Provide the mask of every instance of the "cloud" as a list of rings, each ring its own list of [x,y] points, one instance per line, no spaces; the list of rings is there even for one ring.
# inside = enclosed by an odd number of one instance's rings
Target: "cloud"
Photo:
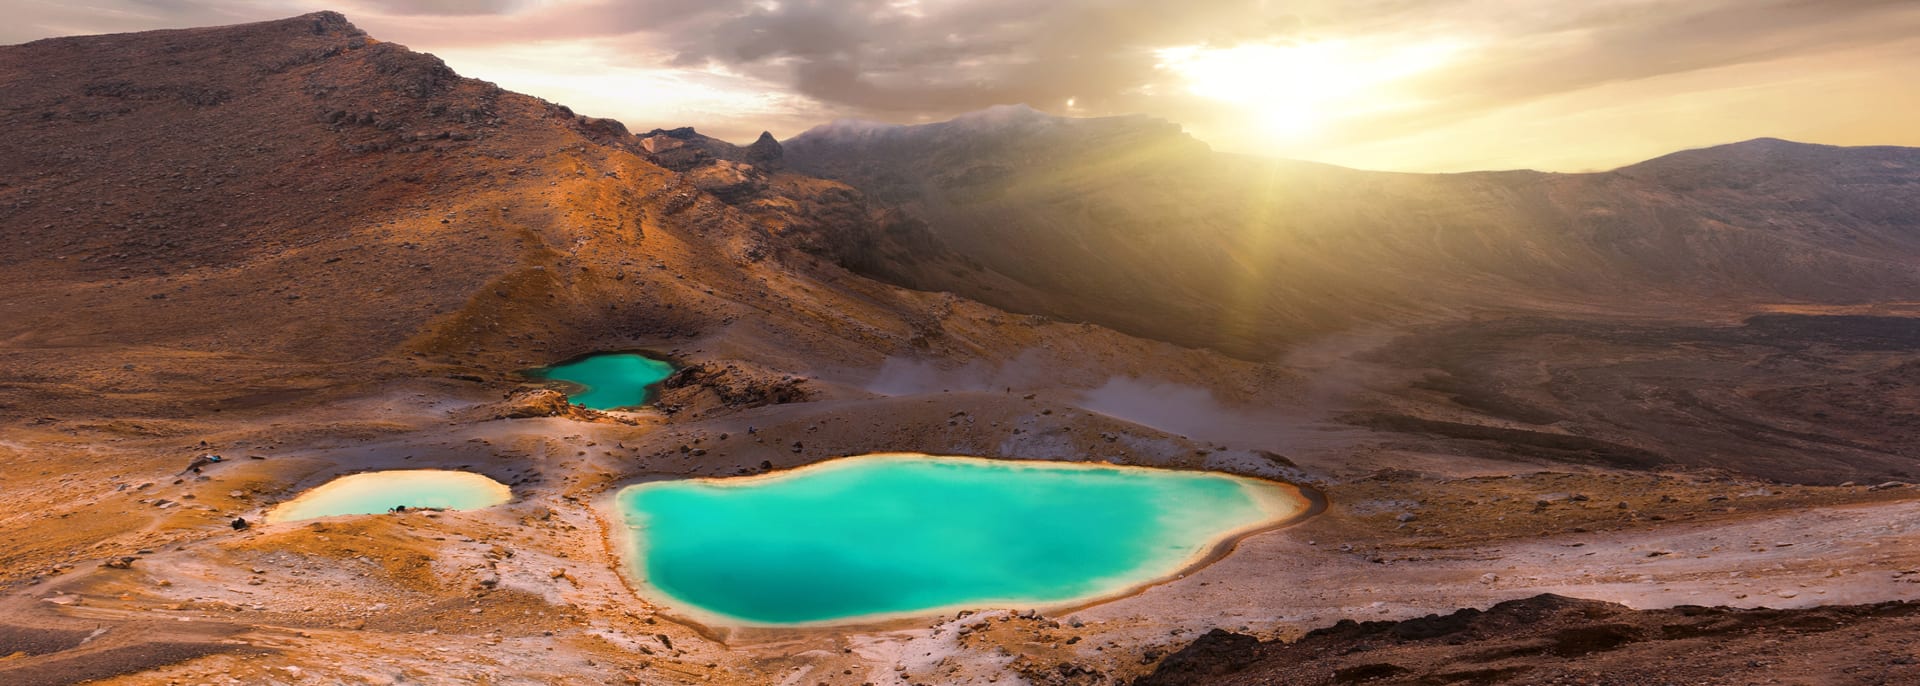
[[[562,51],[591,45],[602,62],[630,70],[681,71],[684,79],[641,78],[650,87],[724,79],[735,92],[766,91],[789,109],[755,114],[778,132],[814,114],[905,122],[929,121],[998,104],[1026,103],[1047,111],[1084,115],[1146,113],[1186,124],[1218,148],[1247,149],[1340,162],[1364,147],[1370,160],[1405,155],[1415,169],[1435,130],[1548,109],[1543,103],[1599,91],[1658,108],[1650,84],[1717,70],[1729,79],[1700,87],[1731,92],[1764,84],[1766,73],[1742,67],[1792,63],[1798,79],[1818,81],[1821,64],[1864,50],[1911,43],[1920,35],[1920,3],[1903,0],[1219,0],[675,0],[349,0],[338,7],[374,35],[419,49],[461,55],[449,63],[464,73],[489,79],[489,49],[521,55],[546,45]],[[1166,50],[1296,46],[1342,41],[1361,46],[1440,44],[1461,46],[1442,64],[1366,97],[1316,101],[1333,108],[1313,118],[1326,123],[1285,139],[1260,138],[1265,108],[1287,101],[1283,91],[1237,104],[1193,92],[1182,73],[1161,67]],[[226,23],[288,16],[327,5],[303,0],[87,0],[17,4],[0,40],[22,40],[48,35]],[[649,93],[635,92],[611,116],[655,120],[669,112],[648,109]],[[1862,130],[1914,136],[1891,112],[1862,119]],[[1910,68],[1917,50],[1888,52],[1879,78]],[[1783,132],[1808,113],[1787,108],[1766,115]],[[750,136],[751,122],[729,120],[724,126]],[[1718,141],[1649,142],[1666,149]],[[1749,112],[1704,112],[1724,119],[1750,116]],[[1251,77],[1247,89],[1275,87]],[[1738,102],[1731,95],[1697,102]]]
[[[531,4],[530,0],[358,0],[347,6],[347,11],[361,9],[377,14],[401,16],[464,16],[509,14]]]

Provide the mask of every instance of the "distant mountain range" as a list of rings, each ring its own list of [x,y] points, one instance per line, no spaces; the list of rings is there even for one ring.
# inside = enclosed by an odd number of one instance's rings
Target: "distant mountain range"
[[[820,126],[784,142],[786,162],[796,171],[848,183],[876,201],[924,221],[933,236],[967,259],[1018,284],[1013,289],[937,272],[922,275],[922,283],[1002,307],[1103,324],[1132,333],[1260,358],[1302,338],[1371,321],[1434,317],[1476,309],[1598,310],[1650,314],[1746,308],[1758,303],[1847,303],[1920,299],[1920,150],[1896,147],[1843,148],[1765,139],[1681,152],[1605,173],[1567,174],[1515,171],[1446,174],[1383,173],[1214,152],[1170,123],[1140,116],[1087,119],[1058,118],[1023,107],[1000,107],[933,124],[904,127],[846,120]]]
[[[1573,589],[1636,602],[1839,603],[1911,596],[1920,426],[1920,149],[1832,147],[1764,140],[1683,152],[1605,173],[1389,174],[1213,152],[1174,124],[1140,116],[1074,120],[1006,106],[918,127],[844,121],[739,147],[684,127],[641,131],[456,74],[437,58],[368,36],[336,12],[235,26],[51,39],[0,47],[0,579],[0,685],[232,675],[255,682],[282,678],[549,681],[1050,683],[1589,682],[1821,681],[1841,672],[1902,683],[1916,607],[1892,604],[1789,611],[1694,608],[1646,611],[1534,593]],[[1315,518],[1208,552],[1219,564],[1100,608],[988,611],[797,631],[703,627],[630,595],[602,548],[621,525],[596,513],[623,486],[643,480],[760,474],[861,453],[901,451],[1225,471],[1309,485]],[[260,512],[336,474],[437,466],[485,473],[513,487],[514,502],[488,510],[260,525]],[[678,366],[651,407],[633,413],[590,413],[522,373],[588,352],[643,351]],[[995,505],[946,497],[934,517]]]
[[[275,354],[318,363],[378,359],[503,368],[619,342],[753,331],[759,355],[803,368],[822,358],[866,365],[900,352],[1009,357],[1035,343],[979,322],[1087,321],[1140,337],[1265,360],[1320,334],[1379,324],[1456,320],[1487,312],[1737,317],[1758,305],[1920,301],[1920,149],[1840,148],[1767,140],[1682,152],[1606,173],[1388,174],[1214,152],[1170,123],[1145,117],[1066,119],[1005,106],[919,127],[836,121],[790,139],[735,146],[685,128],[642,132],[455,74],[436,58],[372,39],[334,12],[239,26],[41,40],[0,50],[0,245],[0,338],[25,351],[132,345],[215,356],[175,361],[194,369]],[[1039,317],[1000,319],[985,307],[964,321],[948,319],[962,299]]]

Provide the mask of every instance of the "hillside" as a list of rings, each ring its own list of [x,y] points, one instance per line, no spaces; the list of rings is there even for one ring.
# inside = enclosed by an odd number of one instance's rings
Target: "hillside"
[[[928,223],[931,232],[965,256],[1030,288],[1000,290],[951,279],[941,287],[991,304],[1107,325],[1129,332],[1261,359],[1312,336],[1374,323],[1456,316],[1464,312],[1594,310],[1657,316],[1700,310],[1736,311],[1762,303],[1849,304],[1920,297],[1920,195],[1920,149],[1837,148],[1763,140],[1677,154],[1603,174],[1552,174],[1523,171],[1428,175],[1371,172],[1215,153],[1166,122],[1140,117],[1068,119],[1005,106],[937,124],[902,127],[850,121],[823,125],[785,142],[788,163],[799,171],[843,181]]]
[[[593,349],[651,344],[731,331],[730,344],[762,362],[799,370],[852,361],[872,365],[913,339],[935,347],[950,302],[854,277],[830,261],[851,247],[868,256],[920,249],[920,261],[941,265],[941,248],[907,225],[888,229],[885,216],[844,185],[737,163],[718,171],[701,159],[670,170],[622,125],[456,75],[436,58],[371,38],[336,13],[239,26],[41,40],[0,51],[0,212],[0,288],[11,294],[0,307],[0,414],[53,413],[64,404],[178,416],[291,399],[347,384],[433,372],[510,378],[512,371]],[[711,178],[724,172],[757,178],[749,193]],[[844,261],[884,272],[883,263]]]
[[[642,132],[456,74],[437,58],[371,37],[334,12],[255,24],[41,40],[0,50],[0,636],[0,684],[175,683],[1112,684],[1339,677],[1578,679],[1708,651],[1701,664],[1641,669],[1645,678],[1755,678],[1779,650],[1821,651],[1809,664],[1901,668],[1913,606],[1872,602],[1911,597],[1920,574],[1920,330],[1916,314],[1914,150],[1828,148],[1769,141],[1678,154],[1605,174],[1383,174],[1211,153],[1172,124],[1136,117],[1072,121],[1007,107],[919,128],[838,122],[792,140],[733,145],[684,126]],[[1206,551],[1182,572],[1120,594],[1044,605],[988,599],[963,611],[806,627],[710,625],[644,588],[639,523],[616,510],[621,489],[646,481],[760,476],[853,455],[896,451],[1219,472],[1297,484],[1305,512]],[[269,514],[345,474],[451,469],[499,482],[507,502],[462,510],[373,502],[368,513],[289,522]],[[645,406],[599,412],[525,372],[588,352],[641,352],[675,368]],[[929,496],[963,520],[991,502]],[[1088,507],[1090,525],[1123,521]]]
[[[1128,333],[1306,369],[1318,382],[1350,389],[1330,404],[1344,423],[1405,438],[1398,445],[1510,460],[1540,459],[1631,468],[1706,466],[1791,481],[1883,480],[1920,472],[1905,399],[1920,390],[1905,357],[1920,348],[1920,268],[1920,148],[1835,148],[1767,139],[1673,154],[1603,174],[1552,174],[1524,171],[1423,175],[1373,172],[1215,153],[1166,122],[1140,117],[1069,119],[1003,106],[935,124],[902,127],[845,120],[817,127],[783,144],[790,167],[845,182],[913,218],[961,257],[1014,281],[1013,286],[932,272],[937,287],[1008,309],[1106,325]]]

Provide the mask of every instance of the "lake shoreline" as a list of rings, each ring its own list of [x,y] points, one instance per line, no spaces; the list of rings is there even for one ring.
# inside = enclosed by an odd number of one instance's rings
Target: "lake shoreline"
[[[636,598],[666,618],[720,642],[739,632],[799,632],[895,629],[918,625],[930,617],[1003,608],[1030,608],[1052,614],[1070,612],[1138,595],[1154,587],[1175,581],[1227,557],[1248,537],[1293,526],[1326,510],[1327,498],[1315,489],[1277,480],[1210,470],[1152,467],[1089,461],[1007,459],[905,452],[886,452],[840,457],[752,475],[724,477],[646,478],[609,487],[595,502],[595,510],[603,514],[603,535],[619,564],[619,576]],[[1169,571],[1079,598],[1049,602],[1015,599],[980,599],[913,610],[863,614],[800,622],[759,622],[697,608],[647,581],[640,567],[644,562],[639,539],[620,500],[633,489],[669,482],[696,482],[717,488],[739,488],[792,477],[801,472],[833,471],[866,466],[880,460],[906,460],[969,464],[980,463],[1050,470],[1092,470],[1203,474],[1232,480],[1241,487],[1261,517],[1245,525],[1206,536],[1212,541],[1174,564]]]

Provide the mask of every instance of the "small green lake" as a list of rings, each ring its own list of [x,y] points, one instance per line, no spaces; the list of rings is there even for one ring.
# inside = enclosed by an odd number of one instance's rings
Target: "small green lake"
[[[306,492],[274,508],[267,516],[268,521],[276,522],[305,520],[328,516],[385,513],[397,507],[460,510],[483,508],[504,503],[512,498],[509,487],[483,475],[461,471],[421,469],[367,472],[341,477]]]
[[[527,375],[537,378],[565,382],[570,388],[568,394],[569,402],[596,410],[608,410],[638,407],[649,401],[654,387],[675,372],[673,364],[635,353],[607,353],[587,356],[552,366],[529,371]]]
[[[627,569],[650,600],[706,622],[742,625],[806,625],[878,620],[975,607],[1059,606],[1110,597],[1176,574],[1206,559],[1221,543],[1305,511],[1298,492],[1282,484],[1211,473],[1058,463],[899,454],[884,454],[842,459],[765,476],[649,482],[621,489],[612,500],[626,532]]]

